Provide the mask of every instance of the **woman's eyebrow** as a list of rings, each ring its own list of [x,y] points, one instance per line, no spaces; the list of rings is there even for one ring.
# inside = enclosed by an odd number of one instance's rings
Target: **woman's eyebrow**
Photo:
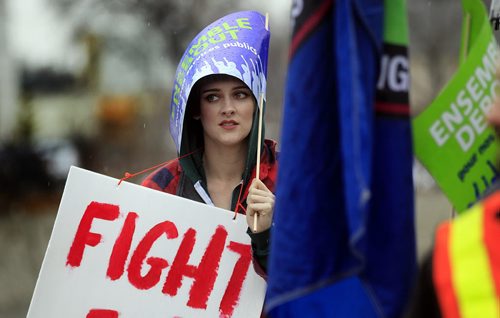
[[[249,89],[246,85],[243,85],[233,88],[233,90],[245,89]]]
[[[206,89],[202,91],[202,95],[203,94],[210,92],[218,92],[221,90],[217,88],[209,88],[211,89]]]

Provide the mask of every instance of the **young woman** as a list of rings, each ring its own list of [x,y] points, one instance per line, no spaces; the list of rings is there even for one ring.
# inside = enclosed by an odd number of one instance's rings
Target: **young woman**
[[[273,193],[277,171],[276,142],[261,138],[261,152],[259,178],[256,178],[256,166],[259,108],[257,104],[257,97],[265,88],[266,61],[262,63],[263,58],[267,59],[268,31],[262,28],[261,33],[265,36],[261,39],[254,35],[262,21],[262,16],[255,12],[243,12],[242,15],[230,15],[221,19],[221,25],[210,25],[196,37],[186,51],[179,65],[176,78],[181,80],[175,83],[172,101],[171,133],[178,150],[179,158],[168,163],[151,174],[143,181],[143,185],[155,189],[226,209],[245,214],[249,227],[247,232],[251,239],[255,268],[260,275],[265,277],[267,258],[269,251],[269,234],[272,221],[275,198]],[[210,41],[210,34],[218,34],[218,41],[222,38],[219,32],[225,28],[231,31],[227,37],[227,43]],[[251,48],[256,51],[256,39],[263,43],[264,55],[256,57]],[[245,45],[232,45],[236,42],[228,36],[238,36],[239,41],[245,40]],[[199,54],[193,47],[208,53],[193,59],[190,54]],[[257,230],[253,230],[254,214],[258,215]],[[189,68],[185,62],[195,59]],[[177,105],[183,105],[185,99],[185,109]],[[210,48],[211,42],[218,43]],[[189,87],[184,90],[175,87]],[[192,79],[190,85],[185,83]]]
[[[237,78],[227,75],[211,75],[201,79],[193,89],[187,107],[188,116],[185,120],[184,134],[181,149],[180,158],[155,171],[142,182],[144,186],[230,210],[246,214],[254,255],[258,264],[265,271],[268,253],[269,229],[271,225],[275,198],[273,194],[277,169],[276,152],[276,142],[266,139],[262,148],[260,175],[261,180],[255,178],[255,158],[249,158],[249,153],[256,154],[248,149],[257,140],[250,135],[257,135],[257,126],[254,121],[257,111],[256,100],[247,85]],[[257,232],[253,232],[253,217],[256,212],[258,216]]]

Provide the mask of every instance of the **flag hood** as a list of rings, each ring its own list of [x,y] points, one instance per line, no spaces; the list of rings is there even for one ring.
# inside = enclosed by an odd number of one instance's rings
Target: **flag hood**
[[[220,74],[236,77],[245,83],[250,88],[258,106],[261,94],[264,101],[262,106],[265,110],[268,56],[270,35],[265,16],[255,11],[241,11],[224,16],[204,28],[191,42],[184,53],[177,68],[171,99],[170,114],[170,132],[175,144],[178,155],[182,156],[198,149],[203,146],[203,134],[201,124],[190,116],[190,97],[194,102],[193,96],[197,90],[196,85],[204,77]],[[201,152],[181,159],[181,165],[190,178],[194,182],[204,177],[201,161]],[[249,150],[243,180],[248,177],[255,162],[257,139],[257,123],[258,113],[256,110],[249,138]]]
[[[170,114],[170,132],[176,146],[176,150],[180,155],[186,109],[191,91],[197,81],[206,76],[216,74],[224,74],[236,77],[244,82],[251,90],[257,102],[262,93],[265,100],[266,92],[268,52],[269,48],[270,33],[266,26],[266,17],[256,11],[241,11],[224,16],[206,27],[193,39],[184,53],[177,68],[171,99]]]

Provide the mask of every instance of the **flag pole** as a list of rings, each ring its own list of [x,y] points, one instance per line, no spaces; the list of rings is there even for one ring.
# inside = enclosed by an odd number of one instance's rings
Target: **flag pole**
[[[256,171],[256,179],[260,179],[260,166],[261,148],[262,128],[263,106],[264,94],[262,93],[260,94],[259,105],[259,109],[258,130],[257,152]],[[256,232],[257,228],[258,214],[254,212],[253,227],[253,231]]]
[[[261,92],[259,100],[259,108],[258,131],[257,150],[256,173],[256,179],[260,179],[260,166],[261,150],[262,128],[264,100],[264,94],[265,93]],[[257,228],[258,214],[254,212],[253,225],[253,231],[256,232]],[[265,29],[269,31],[269,13],[266,13],[265,18]]]

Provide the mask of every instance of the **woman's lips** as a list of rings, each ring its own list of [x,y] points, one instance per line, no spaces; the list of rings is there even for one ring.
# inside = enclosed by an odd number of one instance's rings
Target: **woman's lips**
[[[224,120],[218,125],[224,129],[229,130],[236,128],[236,126],[239,124],[236,121],[232,120]]]

